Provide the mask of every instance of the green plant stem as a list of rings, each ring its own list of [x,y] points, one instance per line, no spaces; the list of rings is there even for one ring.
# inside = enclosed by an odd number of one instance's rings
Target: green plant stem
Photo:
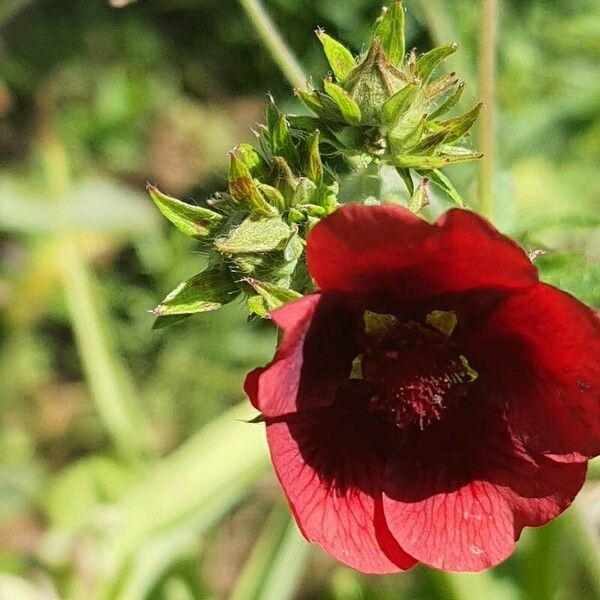
[[[496,49],[499,15],[499,0],[482,0],[480,34],[479,61],[479,76],[480,94],[485,107],[480,119],[479,128],[479,147],[484,155],[479,164],[479,186],[480,208],[481,214],[490,220],[494,221],[494,178],[496,162]]]
[[[131,379],[113,352],[95,296],[93,280],[81,253],[76,235],[65,219],[56,235],[57,255],[65,297],[79,354],[89,387],[100,417],[118,449],[125,459],[135,464],[140,464],[144,457],[146,446],[146,435],[149,429],[140,406],[137,404]],[[49,122],[41,135],[41,151],[48,193],[60,215],[66,210],[69,187],[69,172],[65,150],[52,130],[52,126]]]
[[[290,50],[270,17],[259,0],[238,0],[272,57],[292,86],[299,89],[304,88],[307,81],[307,77],[298,61]]]

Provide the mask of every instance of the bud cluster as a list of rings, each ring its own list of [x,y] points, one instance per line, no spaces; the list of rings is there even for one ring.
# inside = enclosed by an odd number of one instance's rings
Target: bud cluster
[[[316,116],[283,116],[271,99],[266,112],[266,123],[258,128],[256,145],[242,144],[231,151],[227,191],[215,194],[203,207],[191,205],[165,195],[151,185],[148,190],[162,214],[184,233],[198,239],[209,261],[206,270],[178,286],[154,310],[159,328],[192,314],[215,310],[241,296],[245,296],[250,314],[267,318],[270,311],[313,290],[304,259],[305,240],[312,226],[338,208],[338,185],[332,165],[351,164],[354,157],[361,157],[361,164],[394,165],[410,193],[409,209],[417,212],[428,203],[430,181],[445,191],[457,204],[462,205],[461,197],[440,169],[447,165],[471,160],[480,157],[463,143],[480,110],[481,104],[462,116],[443,120],[443,116],[458,103],[465,86],[452,73],[437,79],[432,76],[439,63],[456,50],[456,45],[441,46],[417,58],[415,50],[405,53],[403,0],[394,0],[377,23],[370,47],[357,59],[346,48],[321,30],[316,31],[333,72],[324,79],[322,91],[309,86],[295,93]]]
[[[153,186],[149,186],[149,193],[163,215],[181,231],[200,241],[202,250],[208,255],[208,269],[174,289],[154,311],[160,326],[179,320],[185,315],[215,310],[242,294],[246,296],[250,314],[266,317],[270,311],[312,289],[303,259],[306,235],[314,225],[337,208],[338,184],[331,172],[323,166],[319,149],[320,135],[318,130],[308,133],[292,129],[271,98],[266,114],[266,123],[256,132],[257,147],[244,143],[231,151],[227,191],[214,194],[205,207],[191,205],[165,195]]]
[[[355,58],[347,48],[320,29],[316,32],[333,72],[325,78],[321,90],[310,87],[305,90],[297,90],[296,94],[309,109],[317,115],[311,126],[321,130],[326,141],[344,155],[360,155],[395,166],[413,198],[415,193],[413,176],[426,177],[445,191],[457,204],[462,205],[459,195],[440,169],[446,166],[473,160],[482,157],[463,144],[481,109],[480,103],[464,115],[444,120],[443,116],[457,104],[466,86],[452,73],[436,79],[434,75],[437,66],[458,49],[456,43],[438,47],[418,57],[414,49],[405,54],[404,23],[405,18],[402,0],[395,0],[378,21],[370,47],[362,56]]]

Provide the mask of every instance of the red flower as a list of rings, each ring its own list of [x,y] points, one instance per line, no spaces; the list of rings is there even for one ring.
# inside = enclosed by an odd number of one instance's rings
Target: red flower
[[[473,571],[496,565],[509,556],[524,526],[540,526],[564,511],[584,482],[587,459],[600,453],[600,324],[591,310],[567,294],[540,282],[534,266],[517,246],[472,212],[453,209],[432,226],[400,208],[347,206],[317,225],[308,242],[308,269],[321,290],[273,312],[273,319],[286,334],[271,364],[248,375],[245,387],[256,408],[265,416],[269,446],[275,468],[302,533],[339,560],[363,572],[384,573],[407,569],[418,561],[446,570]]]

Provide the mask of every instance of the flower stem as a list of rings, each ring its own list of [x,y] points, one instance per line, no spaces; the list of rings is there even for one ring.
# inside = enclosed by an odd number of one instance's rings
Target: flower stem
[[[481,32],[479,52],[479,81],[481,98],[486,107],[481,117],[479,131],[480,135],[479,146],[484,155],[479,164],[479,184],[480,210],[481,214],[490,220],[494,221],[494,178],[496,158],[496,142],[495,138],[496,120],[496,46],[499,16],[499,0],[482,0],[481,22],[480,27]]]
[[[298,61],[285,42],[277,28],[259,0],[238,0],[272,57],[292,86],[296,88],[304,88],[307,80],[307,77]]]

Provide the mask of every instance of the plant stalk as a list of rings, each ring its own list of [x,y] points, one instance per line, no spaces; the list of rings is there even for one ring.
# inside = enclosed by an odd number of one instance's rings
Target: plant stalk
[[[494,205],[494,179],[496,162],[496,58],[499,15],[499,0],[482,0],[481,19],[480,29],[481,33],[479,51],[479,82],[481,98],[485,106],[480,119],[479,128],[479,147],[484,155],[479,164],[479,185],[480,211],[483,216],[493,222],[495,216]]]
[[[239,0],[240,5],[244,10],[257,32],[259,36],[274,60],[290,83],[294,88],[303,89],[308,79],[297,59],[286,44],[276,26],[267,12],[264,8],[259,0]]]

